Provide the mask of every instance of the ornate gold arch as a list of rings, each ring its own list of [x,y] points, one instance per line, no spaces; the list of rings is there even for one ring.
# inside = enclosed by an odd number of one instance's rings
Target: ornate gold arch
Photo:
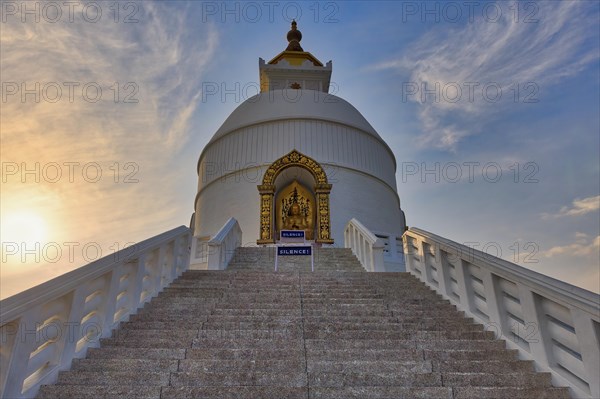
[[[330,244],[334,242],[331,238],[329,196],[332,186],[328,183],[327,176],[320,164],[312,158],[306,156],[294,149],[289,153],[278,159],[270,165],[263,177],[262,185],[258,185],[258,190],[261,198],[260,205],[260,237],[257,241],[258,244],[270,244],[275,243],[273,210],[274,210],[273,202],[276,188],[274,184],[276,178],[283,170],[294,166],[303,168],[310,172],[314,178],[316,183],[314,188],[316,200],[317,226],[315,241],[319,243],[325,243]]]

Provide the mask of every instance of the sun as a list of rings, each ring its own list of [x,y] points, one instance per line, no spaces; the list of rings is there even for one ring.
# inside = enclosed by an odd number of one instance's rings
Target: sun
[[[43,246],[47,236],[47,225],[44,219],[37,213],[30,211],[18,211],[10,212],[3,212],[0,221],[0,238],[2,242],[6,243],[10,242],[20,244],[24,243],[27,248],[33,247],[38,243]]]

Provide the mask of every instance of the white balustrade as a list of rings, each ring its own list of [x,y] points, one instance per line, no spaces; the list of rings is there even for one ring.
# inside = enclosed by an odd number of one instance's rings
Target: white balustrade
[[[358,259],[363,267],[370,272],[380,272],[385,271],[384,258],[383,251],[385,246],[382,240],[376,236],[357,220],[354,218],[347,223],[344,233],[345,248],[351,248],[352,252]]]
[[[208,270],[222,270],[227,267],[234,254],[236,249],[241,246],[242,238],[242,231],[237,220],[234,218],[230,218],[215,236],[207,243],[208,247]]]
[[[54,383],[59,371],[70,368],[72,359],[84,357],[88,347],[98,347],[100,338],[110,337],[114,329],[189,267],[190,229],[182,226],[129,247],[20,293],[0,301],[0,398],[33,398],[41,385]]]
[[[497,337],[506,340],[508,348],[519,349],[520,358],[534,360],[538,371],[550,371],[555,385],[569,387],[573,398],[600,398],[600,296],[594,293],[549,277],[501,259],[416,228],[411,228],[403,236],[404,251],[407,271],[414,275],[454,304],[457,308],[484,325],[487,330],[494,331]]]

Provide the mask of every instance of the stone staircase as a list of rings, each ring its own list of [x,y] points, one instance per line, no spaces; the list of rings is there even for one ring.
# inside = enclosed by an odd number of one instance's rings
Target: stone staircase
[[[503,341],[498,341],[408,273],[370,273],[354,271],[358,262],[344,250],[320,249],[315,273],[306,270],[305,260],[291,259],[284,261],[278,273],[273,273],[272,249],[240,249],[227,271],[188,271],[115,332],[112,338],[101,341],[101,347],[88,350],[87,359],[75,360],[70,371],[60,373],[57,385],[41,387],[38,398],[106,398],[217,399],[398,398],[449,399],[472,398],[569,398],[567,389],[551,387],[549,373],[535,373],[532,362],[518,361],[516,351],[507,350]]]

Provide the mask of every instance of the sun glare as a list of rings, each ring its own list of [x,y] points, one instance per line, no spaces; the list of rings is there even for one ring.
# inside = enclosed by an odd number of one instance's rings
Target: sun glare
[[[4,212],[0,221],[0,234],[2,242],[12,242],[20,244],[24,242],[27,247],[33,247],[37,243],[43,245],[47,237],[47,226],[45,220],[37,213],[29,211],[17,211],[15,212]]]

